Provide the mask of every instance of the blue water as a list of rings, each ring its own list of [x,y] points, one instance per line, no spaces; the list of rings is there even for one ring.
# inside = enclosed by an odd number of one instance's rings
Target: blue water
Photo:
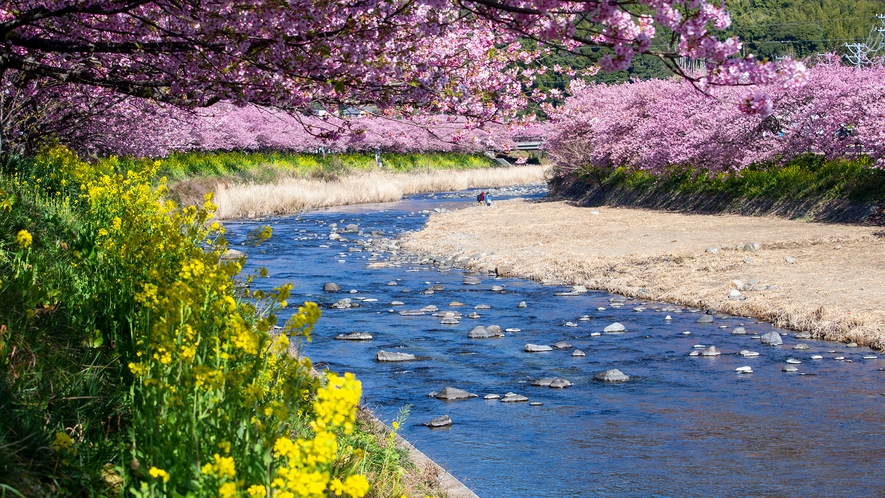
[[[564,298],[553,295],[568,288],[482,274],[480,285],[463,285],[463,270],[447,270],[413,259],[393,268],[367,269],[367,263],[392,258],[390,253],[346,252],[357,240],[378,239],[369,232],[383,230],[385,238],[422,227],[431,209],[458,209],[475,203],[475,192],[415,196],[396,203],[344,207],[284,217],[226,223],[233,244],[240,242],[250,230],[269,223],[274,238],[250,253],[247,271],[264,265],[272,275],[257,284],[268,289],[289,281],[295,286],[291,303],[310,299],[327,306],[343,298],[378,300],[353,309],[323,309],[323,318],[303,350],[321,367],[354,372],[363,383],[364,401],[383,420],[390,423],[404,405],[411,413],[400,433],[482,497],[663,496],[885,496],[885,394],[885,358],[863,359],[872,350],[819,341],[796,340],[793,332],[780,330],[785,345],[770,348],[751,336],[778,329],[752,319],[717,315],[713,324],[695,323],[702,313],[663,303],[628,300],[620,309],[610,305],[612,295],[598,291]],[[398,310],[416,310],[428,305],[464,314],[460,325],[441,325],[435,316],[400,316]],[[493,324],[522,330],[497,339],[470,340],[466,333],[475,326]],[[526,354],[524,344],[549,344],[563,340],[586,352],[586,357],[572,357],[572,349]],[[479,398],[446,402],[427,395],[450,385],[478,394]],[[380,363],[373,360],[380,349],[417,354],[418,362]],[[629,382],[615,385],[592,381],[594,374],[615,367],[631,377]],[[561,376],[574,384],[562,391],[528,384],[529,379]],[[521,393],[542,406],[482,399],[487,394]],[[344,234],[346,242],[328,240],[334,222],[339,232],[348,224],[358,224],[364,235]],[[370,332],[375,339],[367,342],[336,341],[333,336],[356,331]],[[690,357],[695,345],[716,346],[724,354],[716,358]],[[448,429],[430,429],[420,424],[447,413],[455,423]],[[615,321],[627,326],[625,334],[590,336]],[[786,358],[799,358],[798,373],[782,373]],[[324,282],[337,282],[344,290],[334,295],[321,292]],[[478,320],[466,318],[479,303],[489,305]],[[758,351],[760,356],[748,359],[737,354],[742,350]],[[744,325],[748,335],[731,335],[731,328]],[[738,374],[734,368],[751,365],[754,374]],[[420,294],[432,285],[444,285],[443,291]],[[537,198],[543,193],[536,188],[521,194]],[[796,343],[808,344],[809,350],[792,350]],[[451,301],[466,303],[466,307],[449,308]],[[514,192],[493,192],[497,200]]]

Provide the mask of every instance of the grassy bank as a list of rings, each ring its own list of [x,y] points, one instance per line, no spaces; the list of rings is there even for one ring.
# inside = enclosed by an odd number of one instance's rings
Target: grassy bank
[[[355,418],[362,387],[351,375],[311,374],[310,360],[292,354],[300,340],[308,337],[321,312],[314,304],[305,302],[277,334],[273,329],[278,312],[288,306],[289,285],[270,290],[261,286],[261,274],[241,275],[242,262],[220,259],[227,246],[222,227],[210,222],[216,207],[209,197],[197,207],[179,209],[165,199],[165,187],[156,185],[154,163],[119,174],[109,164],[89,165],[59,146],[9,165],[0,177],[0,372],[0,496],[266,496],[311,490],[348,496],[424,495],[427,491],[406,486],[401,455]],[[253,246],[270,236],[268,227],[252,235]]]
[[[552,187],[553,193],[575,200],[584,205],[621,205],[700,212],[730,212],[742,214],[775,214],[791,217],[839,221],[870,221],[870,215],[877,220],[878,211],[869,209],[885,200],[885,170],[874,168],[870,158],[858,158],[829,161],[820,156],[808,155],[794,160],[783,166],[761,165],[734,172],[717,173],[695,168],[672,168],[660,174],[619,168],[612,170],[586,169],[569,177],[554,180]]]
[[[305,209],[357,203],[394,201],[409,193],[452,190],[475,187],[490,187],[543,181],[543,174],[537,166],[517,169],[501,168],[489,157],[477,154],[447,153],[405,154],[384,153],[380,155],[382,166],[378,166],[374,153],[351,153],[319,154],[272,152],[193,152],[173,154],[160,160],[107,157],[99,162],[101,167],[115,171],[152,167],[158,170],[157,178],[168,178],[168,197],[182,205],[199,204],[208,192],[219,192],[220,217],[235,217],[287,213]]]

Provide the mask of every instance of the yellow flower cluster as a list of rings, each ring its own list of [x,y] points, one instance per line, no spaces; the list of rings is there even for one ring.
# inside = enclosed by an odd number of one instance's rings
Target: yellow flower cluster
[[[165,483],[169,481],[170,477],[169,473],[162,469],[155,467],[151,467],[149,473],[152,477],[157,478],[162,478],[163,482]]]
[[[70,453],[76,455],[77,452],[72,439],[70,435],[63,431],[60,431],[55,434],[53,445],[56,451]]]
[[[301,336],[310,342],[310,335],[313,329],[314,324],[318,321],[321,316],[321,311],[317,304],[313,302],[306,302],[304,306],[300,306],[297,313],[295,313],[291,316],[283,330],[285,334],[290,335]],[[285,290],[291,289],[291,285]]]
[[[203,474],[206,474],[219,477],[226,477],[232,479],[236,476],[236,471],[234,459],[231,457],[223,457],[216,453],[213,458],[215,463],[206,463],[201,470]]]
[[[154,463],[148,473],[154,480],[132,475],[135,486],[128,491],[138,496],[156,495],[161,482],[167,494],[187,494],[198,488],[202,493],[222,496],[279,497],[343,495],[360,498],[369,491],[366,479],[343,470],[338,459],[353,457],[353,449],[339,446],[338,435],[352,432],[362,387],[352,374],[330,376],[323,387],[309,375],[310,361],[289,355],[289,336],[308,337],[322,312],[315,303],[304,303],[278,334],[271,335],[278,310],[287,307],[291,284],[266,292],[256,291],[248,301],[235,284],[244,263],[219,259],[227,248],[223,227],[210,220],[216,208],[209,194],[202,206],[179,209],[165,198],[164,179],[156,189],[150,185],[157,165],[121,174],[89,166],[61,146],[44,151],[42,160],[52,189],[72,196],[72,203],[88,219],[82,236],[97,265],[114,280],[103,295],[93,297],[111,312],[123,312],[117,346],[134,378],[132,414],[133,460]],[[269,226],[251,235],[249,243],[256,244],[272,236]],[[16,237],[20,247],[32,244],[28,232]],[[306,427],[309,436],[292,437],[292,427]],[[275,457],[269,465],[255,465],[271,454]]]
[[[352,432],[355,419],[355,412],[354,407],[358,405],[361,397],[361,384],[352,373],[347,373],[342,377],[330,372],[327,385],[318,389],[314,408],[318,417],[313,423],[314,430],[343,427],[346,435]]]
[[[18,246],[22,249],[26,249],[30,247],[32,243],[33,239],[32,235],[26,230],[20,230],[16,236],[16,242]]]
[[[274,445],[274,455],[285,460],[287,464],[277,469],[277,476],[272,483],[276,496],[295,497],[322,497],[327,489],[337,496],[345,493],[354,498],[360,498],[368,492],[369,486],[364,476],[347,476],[343,482],[337,477],[332,477],[328,470],[337,457],[339,449],[336,431],[340,429],[347,433],[352,432],[355,419],[355,409],[361,397],[361,383],[349,372],[342,377],[330,372],[327,377],[326,385],[318,389],[313,407],[317,417],[310,423],[315,435],[312,439],[299,439],[294,441],[286,437],[278,438]]]
[[[367,479],[363,476],[358,474],[349,476],[342,482],[338,479],[334,479],[330,484],[329,489],[337,496],[341,496],[342,494],[346,494],[352,497],[361,497],[366,495],[369,490],[369,484]]]

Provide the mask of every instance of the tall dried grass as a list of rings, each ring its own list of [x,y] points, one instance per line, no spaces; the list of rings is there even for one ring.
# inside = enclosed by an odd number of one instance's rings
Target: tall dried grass
[[[516,167],[467,170],[435,170],[417,173],[399,173],[379,172],[359,173],[332,181],[311,180],[296,178],[287,179],[271,184],[217,184],[216,201],[219,207],[217,214],[218,219],[227,219],[291,213],[311,209],[342,205],[397,201],[405,195],[427,192],[463,190],[473,188],[500,187],[533,183],[543,181],[546,170],[545,166],[514,166]]]

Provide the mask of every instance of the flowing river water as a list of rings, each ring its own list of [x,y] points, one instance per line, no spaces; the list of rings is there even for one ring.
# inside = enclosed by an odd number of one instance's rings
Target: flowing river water
[[[353,371],[363,383],[363,403],[389,424],[404,406],[411,412],[400,433],[482,497],[660,496],[885,496],[885,359],[867,348],[848,348],[845,344],[797,339],[794,334],[745,317],[714,315],[713,323],[696,323],[706,310],[690,310],[672,304],[627,300],[596,290],[574,296],[555,296],[571,287],[543,285],[531,281],[474,274],[401,254],[369,252],[372,242],[421,228],[433,209],[456,209],[475,202],[476,191],[412,196],[400,202],[342,207],[283,217],[226,222],[233,248],[251,231],[268,223],[273,229],[272,239],[250,252],[246,271],[266,266],[271,276],[252,285],[267,288],[293,282],[292,304],[310,299],[321,304],[324,314],[304,350],[315,363],[337,372]],[[400,311],[431,307],[464,314],[457,325],[443,325],[431,312],[405,317]],[[450,385],[479,395],[475,398],[445,402],[427,395]],[[468,332],[478,325],[517,329],[500,338],[468,339]],[[415,354],[417,361],[384,364],[374,360],[380,350]],[[625,383],[596,382],[593,375],[616,367],[631,378]],[[493,191],[497,200],[508,196],[542,197],[543,187]],[[530,381],[546,377],[566,378],[573,385],[562,390],[532,385]],[[566,340],[573,348],[527,354],[525,344],[549,345]],[[511,392],[524,395],[530,402],[507,403],[483,397]],[[785,344],[773,347],[761,344],[758,335],[779,331]],[[454,422],[449,428],[430,429],[421,424],[444,414]],[[371,341],[334,340],[335,335],[368,331]],[[712,345],[723,353],[715,358],[689,355]],[[344,310],[330,307],[346,297],[361,305]],[[614,321],[626,326],[624,334],[601,333]],[[341,285],[341,293],[322,292],[327,281]],[[788,359],[798,360],[797,372],[783,372]],[[342,233],[348,224],[358,225],[359,233]],[[465,285],[465,276],[479,277],[480,284]],[[760,353],[756,358],[739,355],[744,349]],[[735,372],[741,366],[752,367],[751,375]],[[745,327],[746,335],[731,334],[736,327]],[[587,356],[572,356],[576,348]]]

